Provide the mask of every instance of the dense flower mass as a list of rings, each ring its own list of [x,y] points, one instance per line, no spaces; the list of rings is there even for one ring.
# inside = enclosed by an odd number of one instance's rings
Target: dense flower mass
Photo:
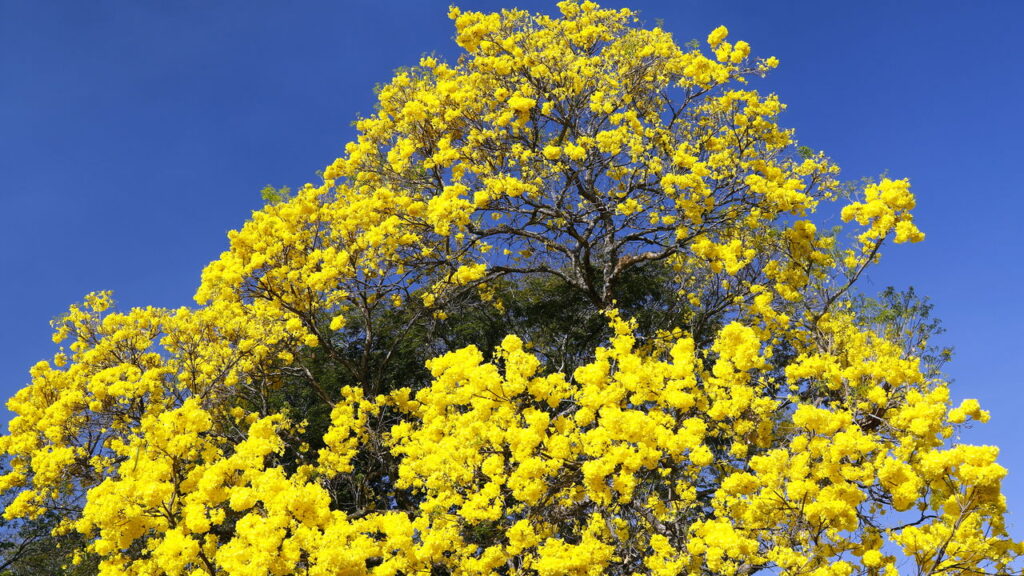
[[[784,105],[747,84],[779,63],[751,58],[749,45],[718,28],[699,46],[679,47],[667,31],[640,27],[634,13],[566,0],[557,18],[513,9],[491,14],[450,10],[462,55],[454,65],[428,57],[378,90],[378,112],[357,122],[358,136],[323,173],[323,182],[276,195],[230,238],[230,248],[204,270],[195,308],[113,311],[110,293],[91,294],[54,324],[59,353],[31,369],[32,382],[7,404],[15,416],[0,444],[9,464],[0,485],[8,496],[4,518],[27,524],[59,510],[54,534],[78,536],[67,560],[106,575],[198,576],[484,574],[528,575],[774,574],[823,576],[1004,573],[1024,547],[1006,534],[997,448],[956,443],[956,427],[989,418],[974,399],[954,407],[923,334],[893,329],[907,306],[872,314],[854,284],[887,242],[920,242],[911,212],[916,203],[906,180],[883,179],[854,191],[838,184],[838,168],[823,155],[797,146],[794,133],[776,123]]]

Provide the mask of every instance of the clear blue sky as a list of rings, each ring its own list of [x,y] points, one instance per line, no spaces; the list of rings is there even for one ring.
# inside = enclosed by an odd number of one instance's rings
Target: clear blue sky
[[[89,291],[112,288],[121,305],[189,305],[203,266],[226,248],[225,232],[240,225],[260,204],[259,191],[265,184],[299,186],[341,153],[357,114],[372,112],[372,87],[432,50],[453,60],[456,53],[446,2],[326,1],[319,2],[205,1],[158,2],[0,0],[0,298],[6,313],[0,336],[0,395],[7,397],[26,382],[28,366],[53,354],[48,321]],[[949,369],[957,398],[976,397],[992,412],[992,422],[968,432],[963,440],[1002,446],[1002,461],[1011,471],[1006,486],[1014,535],[1024,539],[1024,261],[1021,219],[1024,209],[1021,169],[1024,165],[1024,72],[1020,42],[1024,35],[1024,1],[797,2],[637,1],[624,4],[617,0],[606,5],[636,7],[650,26],[660,18],[679,42],[701,38],[721,23],[752,44],[755,56],[777,56],[783,65],[757,88],[778,93],[789,106],[782,123],[796,129],[800,143],[830,153],[850,179],[881,174],[910,178],[919,199],[918,222],[928,236],[923,244],[894,247],[861,287],[866,290],[912,286],[932,299],[948,330],[941,342],[957,347]],[[465,9],[495,9],[512,3],[466,1]],[[515,2],[516,6],[552,12],[555,2]]]

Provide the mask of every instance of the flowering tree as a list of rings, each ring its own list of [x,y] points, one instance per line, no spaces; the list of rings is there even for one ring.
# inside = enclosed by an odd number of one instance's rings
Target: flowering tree
[[[746,42],[728,42],[725,27],[709,34],[710,52],[680,48],[666,31],[638,27],[632,12],[566,0],[556,18],[514,10],[493,14],[451,12],[464,55],[453,65],[426,58],[379,90],[379,112],[358,122],[358,137],[324,172],[324,181],[272,199],[230,238],[230,248],[204,271],[195,309],[112,311],[109,293],[91,294],[56,323],[54,340],[68,347],[32,369],[32,382],[8,403],[16,415],[0,444],[11,465],[0,485],[10,497],[4,517],[21,522],[60,512],[56,533],[80,544],[73,560],[96,564],[100,574],[239,575],[428,574],[893,574],[901,567],[927,574],[1003,574],[1023,547],[1005,532],[997,448],[953,443],[956,426],[988,418],[975,400],[951,407],[947,385],[925,358],[929,331],[914,306],[868,307],[854,284],[887,242],[919,242],[908,182],[884,179],[851,192],[837,185],[837,169],[824,155],[797,147],[792,132],[776,124],[783,104],[746,86],[778,64],[774,59],[752,60]]]

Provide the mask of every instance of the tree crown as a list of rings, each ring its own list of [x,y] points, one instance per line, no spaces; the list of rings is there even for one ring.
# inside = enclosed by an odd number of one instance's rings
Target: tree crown
[[[452,65],[428,56],[378,90],[378,112],[357,122],[358,136],[323,173],[323,181],[295,191],[264,189],[267,205],[229,237],[230,247],[203,272],[196,308],[113,311],[110,293],[92,294],[55,323],[55,342],[69,342],[8,405],[17,414],[0,444],[11,465],[0,485],[11,496],[4,517],[25,522],[60,510],[55,534],[74,536],[76,558],[104,574],[241,575],[296,574],[749,574],[760,572],[846,576],[896,573],[897,554],[909,558],[920,573],[1003,574],[1023,548],[1006,535],[996,448],[953,443],[956,427],[988,416],[973,399],[953,407],[927,338],[939,328],[911,292],[870,301],[855,292],[855,282],[880,256],[884,242],[920,242],[908,181],[884,179],[848,190],[825,155],[798,147],[793,132],[777,124],[783,104],[750,88],[747,81],[777,66],[775,59],[751,60],[749,46],[718,27],[707,37],[708,50],[677,46],[667,31],[640,27],[633,12],[565,0],[558,18],[513,9],[490,14],[450,10],[464,55]]]

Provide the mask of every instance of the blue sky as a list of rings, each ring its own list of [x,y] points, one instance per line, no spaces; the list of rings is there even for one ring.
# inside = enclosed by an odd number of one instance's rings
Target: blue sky
[[[435,52],[453,61],[457,53],[446,2],[302,2],[222,1],[142,2],[0,0],[0,299],[7,314],[0,336],[0,396],[7,397],[27,382],[27,367],[53,353],[48,321],[91,290],[112,289],[121,306],[190,304],[202,267],[226,248],[225,232],[240,225],[260,205],[259,190],[265,185],[298,187],[341,153],[357,114],[372,112],[372,86],[388,80],[396,67],[416,64],[422,53]],[[606,4],[636,8],[650,26],[660,19],[682,44],[724,23],[733,38],[750,41],[755,56],[778,56],[782,66],[756,88],[777,92],[788,106],[781,123],[796,130],[801,144],[826,151],[851,179],[882,174],[910,178],[919,201],[916,220],[928,236],[923,244],[892,247],[861,287],[869,293],[889,285],[911,286],[931,298],[948,331],[940,342],[957,348],[947,372],[955,379],[955,398],[976,397],[992,412],[992,423],[967,431],[962,440],[1002,446],[1001,462],[1011,470],[1006,486],[1014,535],[1024,539],[1024,296],[1021,169],[1024,165],[1024,72],[1019,41],[1024,35],[1024,3],[1012,1],[725,2],[679,0]],[[553,13],[554,2],[466,2],[463,9],[495,9],[512,5]]]

